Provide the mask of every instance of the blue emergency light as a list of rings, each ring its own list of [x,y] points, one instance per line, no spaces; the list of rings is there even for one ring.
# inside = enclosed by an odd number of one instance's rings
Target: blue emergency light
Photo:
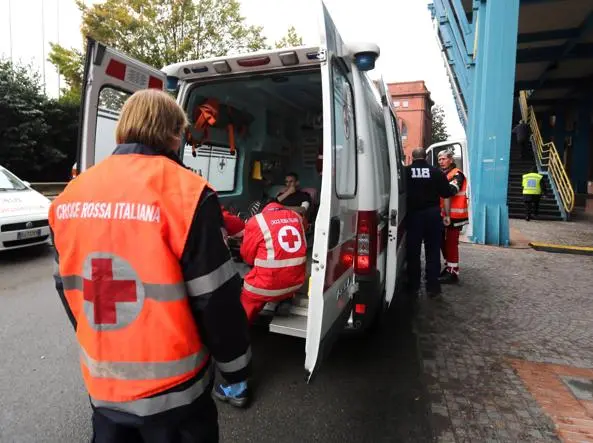
[[[170,91],[176,91],[178,86],[179,80],[179,78],[174,76],[167,76],[166,83],[166,89]]]
[[[356,54],[354,58],[355,63],[357,67],[360,71],[369,71],[375,69],[375,62],[377,58],[377,54],[372,52],[362,52]]]

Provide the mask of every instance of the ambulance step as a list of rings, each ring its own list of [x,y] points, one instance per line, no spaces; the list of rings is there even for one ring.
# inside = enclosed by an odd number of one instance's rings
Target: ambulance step
[[[269,326],[270,332],[298,337],[302,338],[306,338],[307,326],[307,317],[299,315],[291,315],[286,317],[275,316]]]

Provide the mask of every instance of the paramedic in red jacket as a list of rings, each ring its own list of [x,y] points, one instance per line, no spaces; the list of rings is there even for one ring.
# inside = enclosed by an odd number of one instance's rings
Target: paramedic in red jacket
[[[251,324],[267,302],[273,302],[277,303],[293,297],[295,292],[303,285],[305,279],[307,247],[301,216],[276,201],[272,201],[265,206],[262,212],[251,218],[246,224],[243,242],[240,251],[244,262],[254,268],[245,275],[241,301]]]

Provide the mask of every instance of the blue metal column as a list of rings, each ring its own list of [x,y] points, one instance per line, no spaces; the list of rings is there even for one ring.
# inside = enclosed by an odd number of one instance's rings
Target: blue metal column
[[[519,13],[519,0],[474,0],[474,20],[478,41],[475,57],[472,100],[469,115],[469,141],[471,180],[471,202],[473,218],[473,234],[472,239],[475,243],[509,246],[509,225],[507,199],[513,101]]]
[[[571,179],[575,193],[586,193],[589,163],[590,148],[591,114],[592,107],[590,102],[585,102],[578,107],[578,115],[574,138],[572,159],[571,172]]]

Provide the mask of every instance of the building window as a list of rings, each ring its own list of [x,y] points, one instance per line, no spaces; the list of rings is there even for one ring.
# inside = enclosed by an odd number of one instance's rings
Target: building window
[[[406,141],[408,136],[408,133],[407,126],[403,120],[401,120],[401,137],[402,141]]]
[[[401,107],[400,106],[400,101],[394,101],[393,104],[395,108]]]
[[[404,100],[402,104],[402,105],[404,108],[408,108],[409,107],[409,103],[408,100]]]

